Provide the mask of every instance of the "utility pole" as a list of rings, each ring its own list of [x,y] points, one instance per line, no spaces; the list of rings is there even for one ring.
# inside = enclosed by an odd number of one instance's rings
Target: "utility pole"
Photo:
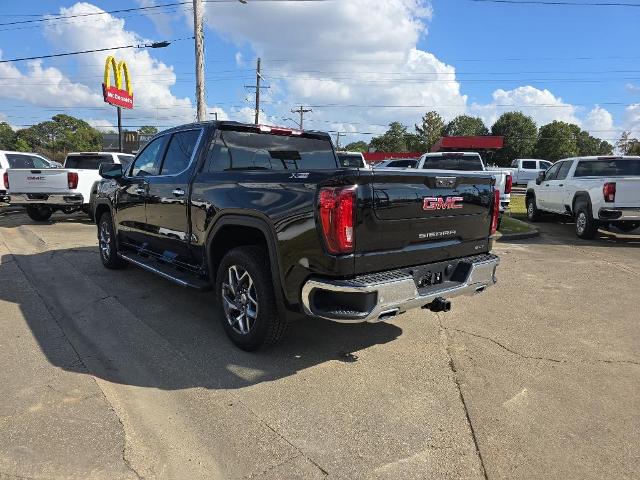
[[[306,109],[301,105],[298,109],[292,109],[291,112],[294,113],[299,113],[300,117],[299,126],[300,130],[303,130],[303,126],[304,114],[306,113],[313,112],[312,108]]]
[[[346,136],[346,133],[338,132],[336,134],[336,150],[338,150],[340,146],[340,140],[341,136]]]
[[[122,122],[122,118],[121,107],[117,107],[117,112],[118,134],[118,144],[119,146],[118,151],[122,153],[123,151],[123,141]]]
[[[204,41],[203,18],[203,11],[202,0],[193,0],[194,20],[195,53],[196,75],[196,92],[197,114],[197,121],[202,122],[206,120],[205,80],[204,63]]]
[[[262,75],[261,74],[261,58],[257,58],[256,73],[256,85],[254,86],[245,85],[245,89],[246,88],[256,89],[255,98],[255,122],[256,126],[259,122],[260,104],[260,90],[264,88],[271,88],[267,86],[261,86]]]

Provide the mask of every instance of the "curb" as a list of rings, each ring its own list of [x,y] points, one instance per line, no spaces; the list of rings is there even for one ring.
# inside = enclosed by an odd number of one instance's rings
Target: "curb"
[[[540,236],[540,229],[533,227],[528,223],[511,217],[511,219],[529,226],[531,230],[527,232],[523,232],[508,234],[502,234],[494,240],[497,242],[500,242],[514,240],[519,240],[533,238]]]

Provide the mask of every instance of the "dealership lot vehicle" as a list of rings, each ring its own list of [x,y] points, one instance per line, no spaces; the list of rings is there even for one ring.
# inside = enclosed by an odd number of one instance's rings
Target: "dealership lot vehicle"
[[[438,152],[436,153],[427,153],[421,156],[417,168],[419,169],[440,170],[472,172],[488,172],[481,157],[477,152]],[[510,197],[512,186],[512,178],[510,170],[490,171],[495,179],[495,187],[500,193],[500,212],[503,213],[508,209],[510,202]]]
[[[185,125],[162,133],[149,142],[125,173],[119,164],[101,165],[102,177],[112,180],[110,189],[103,185],[95,207],[102,262],[107,268],[118,268],[129,262],[181,284],[203,290],[213,287],[218,297],[224,329],[235,344],[249,351],[277,341],[286,328],[288,318],[303,315],[344,323],[381,322],[414,308],[424,307],[436,312],[450,310],[450,297],[478,294],[494,284],[499,257],[489,254],[498,219],[498,195],[492,175],[475,172],[440,173],[431,171],[340,169],[329,134],[226,122]]]
[[[536,159],[514,159],[510,168],[506,169],[495,167],[488,167],[487,169],[491,171],[497,171],[502,170],[507,171],[513,176],[513,185],[527,185],[530,180],[535,180],[539,172],[547,170],[552,164],[552,162]]]
[[[127,154],[108,152],[83,152],[81,153],[69,153],[65,159],[64,168],[52,170],[46,170],[34,164],[21,166],[7,170],[5,177],[5,185],[11,197],[11,205],[26,206],[28,215],[35,221],[45,221],[49,219],[54,211],[59,210],[68,214],[81,210],[91,216],[93,211],[92,197],[96,194],[98,183],[102,180],[97,170],[102,163],[117,164],[130,160],[134,156]]]
[[[8,169],[15,168],[33,168],[40,169],[57,168],[61,165],[41,155],[35,153],[31,153],[8,151],[0,151],[0,179],[2,179],[2,183],[0,186],[0,205],[4,204],[8,204],[10,200],[6,185],[5,173]]]
[[[342,167],[349,168],[358,168],[371,169],[371,165],[365,161],[363,154],[359,152],[336,152],[338,159],[339,163]]]
[[[418,159],[389,159],[375,164],[374,168],[416,168],[418,163]]]
[[[640,157],[627,157],[583,157],[566,159],[558,162],[545,172],[541,172],[535,181],[529,182],[526,195],[527,217],[532,221],[537,220],[541,214],[546,212],[574,216],[576,236],[583,238],[593,238],[599,226],[615,226],[627,233],[640,227]]]

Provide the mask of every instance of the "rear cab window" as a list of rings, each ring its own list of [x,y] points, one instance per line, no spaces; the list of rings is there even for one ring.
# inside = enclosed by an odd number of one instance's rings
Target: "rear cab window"
[[[98,170],[100,165],[104,163],[109,164],[114,163],[113,156],[109,154],[82,154],[78,155],[68,155],[64,164],[64,168],[77,169]]]
[[[602,177],[625,176],[640,176],[640,158],[633,158],[629,159],[606,159],[584,160],[579,161],[574,173],[574,177]]]
[[[341,167],[350,168],[364,168],[364,162],[361,155],[357,154],[338,153],[337,155],[340,163]]]
[[[334,169],[338,167],[335,154],[330,140],[308,136],[297,136],[266,133],[260,133],[252,131],[220,130],[217,138],[208,156],[206,169],[210,172],[219,171],[244,170],[317,170]]]
[[[20,169],[25,168],[27,169],[32,168],[40,169],[45,168],[49,168],[49,164],[41,158],[35,156],[24,154],[12,154],[8,153],[5,155],[8,162],[10,168]]]
[[[479,171],[483,170],[482,162],[480,157],[475,155],[466,155],[446,154],[442,156],[426,156],[423,169],[451,170],[470,171]]]

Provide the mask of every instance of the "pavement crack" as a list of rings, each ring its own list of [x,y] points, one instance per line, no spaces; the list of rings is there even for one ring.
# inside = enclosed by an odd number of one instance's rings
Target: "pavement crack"
[[[488,341],[498,346],[504,350],[512,354],[520,357],[524,359],[543,361],[562,364],[596,364],[600,363],[609,364],[623,364],[640,365],[640,361],[626,360],[616,360],[606,359],[584,360],[574,361],[550,357],[530,355],[515,350],[492,338],[461,329],[448,327],[441,327],[448,331],[453,331]]]
[[[466,419],[474,444],[482,473],[485,480],[489,479],[484,460],[479,445],[479,443],[464,395],[457,372],[458,371],[451,350],[451,345],[448,336],[448,332],[442,323],[441,316],[436,312],[436,317],[439,325],[440,335],[443,340],[448,359],[449,367],[450,367],[453,379],[456,385],[459,396],[465,415]]]
[[[236,403],[240,404],[248,411],[264,426],[270,430],[281,439],[289,445],[295,450],[304,458],[318,468],[325,477],[329,475],[328,471],[321,466],[302,451],[299,447],[294,444],[283,435],[279,432],[267,422],[259,416],[247,405],[240,399],[236,399]],[[293,458],[297,458],[297,456],[288,459],[288,461],[292,460]],[[268,471],[269,469],[265,470]]]

